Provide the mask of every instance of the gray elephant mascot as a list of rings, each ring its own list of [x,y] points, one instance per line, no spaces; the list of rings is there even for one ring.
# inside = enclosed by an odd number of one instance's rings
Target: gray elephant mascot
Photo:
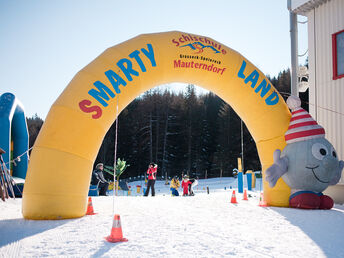
[[[325,139],[325,130],[312,118],[308,112],[301,108],[301,102],[299,98],[291,95],[287,100],[287,106],[293,111],[288,130],[285,134],[285,139],[287,144],[283,151],[276,149],[273,154],[274,164],[267,169],[265,178],[271,187],[274,187],[278,179],[282,177],[283,179],[291,189],[291,194],[289,200],[289,206],[294,208],[309,209],[331,209],[334,204],[332,198],[322,193],[329,185],[334,185],[338,183],[341,177],[344,161],[338,159],[337,153],[331,143]]]

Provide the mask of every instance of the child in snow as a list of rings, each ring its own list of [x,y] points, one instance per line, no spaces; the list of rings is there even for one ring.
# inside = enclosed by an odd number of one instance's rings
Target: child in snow
[[[182,182],[183,194],[183,196],[187,196],[188,194],[189,183],[190,184],[192,183],[189,181],[189,177],[186,175],[185,175]]]
[[[172,196],[179,196],[178,188],[180,187],[180,183],[177,176],[175,176],[171,181],[171,185],[170,189],[172,193]]]

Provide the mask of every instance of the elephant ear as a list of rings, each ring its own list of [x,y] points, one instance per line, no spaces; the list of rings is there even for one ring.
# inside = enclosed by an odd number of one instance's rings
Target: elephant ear
[[[342,169],[344,168],[344,161],[341,160],[339,163],[339,167],[335,174],[335,175],[330,182],[329,185],[336,185],[339,181],[341,177],[342,173]]]
[[[280,177],[287,172],[288,166],[288,158],[286,157],[281,157],[281,152],[278,148],[277,150],[275,150],[273,154],[274,164],[269,167],[265,172],[266,176],[265,177],[266,181],[269,183],[270,187],[274,187]]]

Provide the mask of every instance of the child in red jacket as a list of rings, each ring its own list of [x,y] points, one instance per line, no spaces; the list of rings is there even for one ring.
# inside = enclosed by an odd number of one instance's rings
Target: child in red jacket
[[[189,181],[189,177],[185,175],[182,182],[183,194],[183,196],[187,196],[188,194],[189,183],[190,184],[192,183]]]

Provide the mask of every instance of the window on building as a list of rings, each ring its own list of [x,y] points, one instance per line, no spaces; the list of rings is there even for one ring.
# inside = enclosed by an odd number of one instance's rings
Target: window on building
[[[333,64],[333,79],[335,80],[344,77],[344,30],[343,30],[336,33],[332,34],[332,38]]]

